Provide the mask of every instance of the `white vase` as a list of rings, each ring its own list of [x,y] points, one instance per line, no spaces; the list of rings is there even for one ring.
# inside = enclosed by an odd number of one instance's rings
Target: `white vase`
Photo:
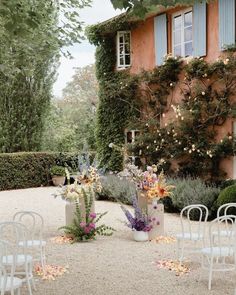
[[[148,241],[149,237],[148,239],[148,232],[140,231],[138,231],[134,230],[133,232],[133,236],[135,241],[140,242]]]

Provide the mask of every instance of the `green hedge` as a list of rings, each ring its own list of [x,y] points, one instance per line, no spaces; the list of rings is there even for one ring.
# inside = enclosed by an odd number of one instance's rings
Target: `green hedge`
[[[18,153],[0,154],[0,190],[18,189],[43,186],[51,185],[50,168],[54,164],[66,166],[67,165],[73,168],[77,165],[77,159],[78,153],[62,153],[40,152],[27,152],[23,153]]]

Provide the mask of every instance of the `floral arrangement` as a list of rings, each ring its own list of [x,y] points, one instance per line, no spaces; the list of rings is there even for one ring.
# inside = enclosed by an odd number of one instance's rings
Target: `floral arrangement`
[[[141,209],[139,208],[136,196],[134,196],[132,202],[133,200],[134,215],[131,214],[129,210],[128,210],[122,205],[121,204],[121,209],[122,209],[128,221],[127,226],[133,230],[139,231],[143,231],[147,232],[151,230],[152,228],[151,221],[148,217],[147,214],[143,213]]]
[[[101,192],[102,188],[101,182],[100,181],[100,177],[96,168],[91,166],[89,168],[85,170],[85,169],[76,177],[74,183],[70,184],[70,173],[69,171],[66,167],[65,170],[67,181],[68,184],[60,188],[60,190],[57,194],[53,195],[56,197],[59,195],[64,200],[72,202],[75,201],[79,202],[79,198],[84,196],[83,195],[83,190],[87,192],[91,189],[93,191],[97,192]]]
[[[93,197],[91,189],[89,191],[85,191],[82,187],[82,193],[84,198],[85,204],[85,217],[81,213],[80,205],[76,202],[76,210],[74,219],[71,225],[61,227],[60,230],[64,230],[65,234],[71,236],[73,242],[93,240],[96,238],[96,235],[110,236],[114,233],[114,229],[110,227],[103,224],[97,226],[97,224],[101,219],[108,212],[100,213],[95,213],[91,212],[91,209],[93,201]]]
[[[143,171],[138,168],[137,166],[130,164],[128,164],[124,170],[120,173],[119,172],[119,176],[128,178],[132,181],[136,183],[137,190],[141,190],[147,192],[147,197],[150,199],[155,199],[155,198],[159,200],[166,197],[171,196],[172,192],[172,189],[174,189],[174,185],[168,185],[164,174],[163,171],[158,175],[156,173],[158,169],[158,167],[162,164],[162,160],[161,159],[157,165],[147,166],[147,170],[143,172]]]

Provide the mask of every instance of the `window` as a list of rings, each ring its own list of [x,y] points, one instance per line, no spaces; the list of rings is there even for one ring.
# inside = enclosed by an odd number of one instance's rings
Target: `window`
[[[140,131],[136,130],[126,130],[125,133],[125,144],[131,144],[135,143],[136,139],[140,134]],[[129,155],[127,159],[129,160],[129,162],[135,165],[140,166],[140,160],[139,156],[135,156],[134,154],[130,155]]]
[[[173,52],[174,56],[180,56],[185,57],[192,56],[193,52],[193,33],[192,10],[188,10],[186,11],[182,11],[173,15],[173,32],[172,36],[173,40]]]
[[[122,31],[117,33],[117,64],[118,68],[125,68],[130,66],[131,64],[130,42],[130,32],[128,31]]]

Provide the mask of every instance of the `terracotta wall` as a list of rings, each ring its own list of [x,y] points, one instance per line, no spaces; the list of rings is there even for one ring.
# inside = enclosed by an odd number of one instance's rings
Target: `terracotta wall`
[[[132,61],[132,65],[129,72],[138,74],[143,70],[151,70],[156,66],[155,63],[154,22],[154,16],[146,20],[131,32],[131,41]],[[216,60],[222,53],[219,49],[219,41],[218,30],[219,26],[218,19],[218,1],[208,3],[207,12],[207,56],[203,57],[209,62]],[[170,32],[172,31],[172,14],[177,11],[186,8],[181,6],[180,8],[172,9],[167,12],[168,22],[168,53],[172,53],[172,37]],[[233,122],[229,119],[225,124],[218,129],[218,133],[217,142],[229,133],[232,133],[232,128]],[[225,159],[221,164],[223,169],[227,174],[230,178],[234,177],[233,168],[233,158],[229,159]],[[162,120],[163,125],[167,122],[173,120],[173,112],[169,111]],[[175,92],[174,103],[179,103],[178,99],[180,96],[177,89]]]

